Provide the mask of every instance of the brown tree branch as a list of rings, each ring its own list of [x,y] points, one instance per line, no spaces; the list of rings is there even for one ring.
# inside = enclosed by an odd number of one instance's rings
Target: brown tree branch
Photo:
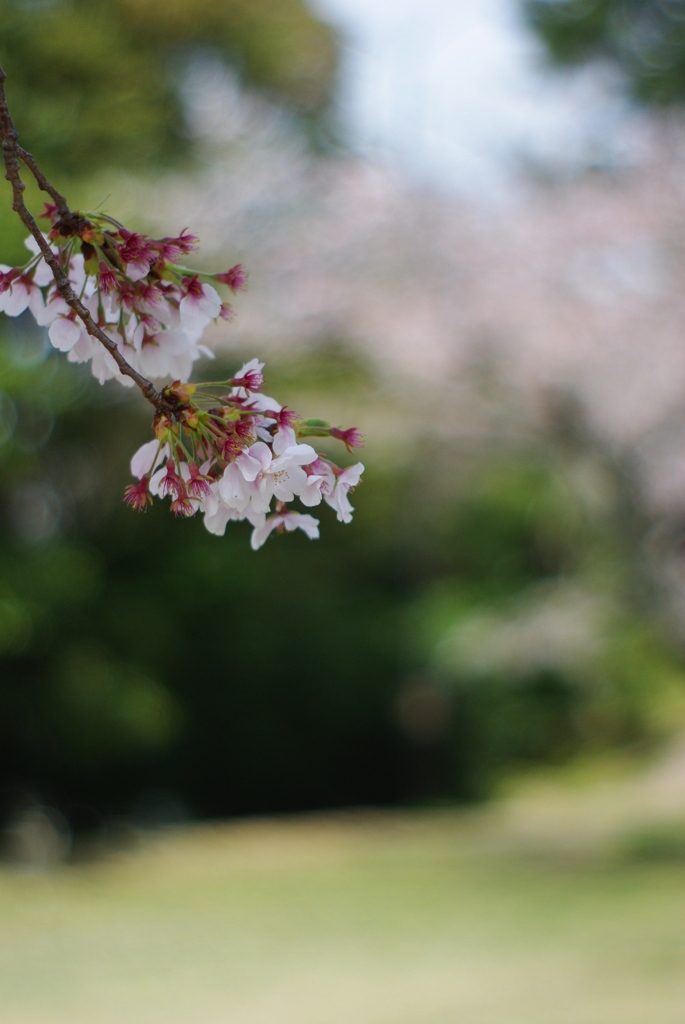
[[[38,167],[32,155],[23,149],[21,146],[17,145],[17,154],[29,169],[33,175],[41,190],[49,194],[54,201],[62,218],[69,215],[70,211],[66,200],[48,181]]]
[[[105,347],[117,364],[122,374],[133,380],[144,396],[158,411],[173,415],[174,409],[169,407],[169,403],[151,382],[132,367],[123,356],[115,342],[95,323],[90,312],[75,294],[68,277],[24,202],[23,195],[25,185],[20,174],[20,158],[24,162],[34,176],[40,188],[52,197],[63,219],[73,216],[64,197],[49,183],[37,166],[32,156],[18,145],[18,133],[13,124],[6,98],[4,84],[7,76],[0,66],[0,129],[6,178],[11,184],[13,196],[12,207],[36,241],[45,260],[52,271],[58,290],[65,301],[83,323],[87,332]]]

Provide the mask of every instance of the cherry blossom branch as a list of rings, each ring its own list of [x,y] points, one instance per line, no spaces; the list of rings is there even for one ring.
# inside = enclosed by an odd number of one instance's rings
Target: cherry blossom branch
[[[20,159],[24,161],[41,189],[50,195],[58,209],[62,220],[67,222],[77,216],[69,208],[65,198],[49,183],[37,166],[32,156],[18,145],[18,133],[14,126],[7,103],[4,85],[6,74],[0,66],[0,133],[6,177],[12,187],[13,199],[12,207],[35,240],[45,261],[52,271],[58,291],[66,303],[82,321],[88,333],[105,347],[123,374],[133,380],[143,395],[155,408],[158,412],[173,416],[175,409],[170,407],[169,400],[152,383],[129,364],[114,341],[96,324],[90,312],[75,294],[68,277],[24,202],[23,195],[25,188],[20,172]]]
[[[319,536],[319,520],[288,508],[296,496],[307,509],[324,502],[334,509],[339,522],[350,523],[353,511],[348,495],[359,482],[364,466],[360,463],[343,469],[301,439],[332,438],[343,442],[349,452],[362,446],[362,436],[356,428],[341,429],[319,419],[306,420],[262,392],[264,363],[254,358],[229,380],[198,384],[188,382],[194,361],[214,354],[199,341],[205,328],[216,318],[232,319],[232,306],[223,300],[211,281],[235,293],[245,288],[247,274],[240,263],[218,274],[193,270],[183,265],[180,257],[199,248],[199,239],[185,228],[177,237],[154,238],[131,231],[105,212],[75,212],[39,169],[33,157],[20,146],[4,92],[5,74],[0,67],[0,134],[6,178],[12,187],[12,206],[31,236],[24,241],[31,254],[25,265],[0,269],[0,313],[16,318],[29,309],[40,326],[47,326],[50,343],[75,363],[90,362],[93,375],[102,383],[115,377],[121,384],[135,383],[156,412],[153,422],[154,439],[142,445],[131,461],[131,471],[140,482],[127,486],[124,499],[133,509],[144,510],[157,497],[170,497],[172,513],[184,517],[202,513],[207,530],[222,536],[229,521],[249,521],[253,527],[251,546],[257,550],[272,532],[302,531],[311,539]],[[46,238],[24,202],[21,161],[51,199],[41,216],[52,223]],[[173,382],[158,390],[144,373],[155,379],[172,378]]]

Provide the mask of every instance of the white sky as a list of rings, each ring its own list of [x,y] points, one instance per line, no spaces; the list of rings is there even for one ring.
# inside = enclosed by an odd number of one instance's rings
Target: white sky
[[[395,164],[414,175],[477,196],[500,199],[512,190],[516,162],[528,161],[563,174],[588,163],[623,163],[637,158],[644,140],[638,120],[629,112],[608,72],[596,69],[567,73],[545,71],[541,47],[520,20],[517,0],[311,0],[324,17],[342,30],[346,44],[340,112],[354,147],[370,156]]]

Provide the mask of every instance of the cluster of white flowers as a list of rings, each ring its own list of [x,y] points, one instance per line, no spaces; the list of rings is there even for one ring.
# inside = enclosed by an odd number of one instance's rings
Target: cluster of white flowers
[[[89,311],[95,322],[114,341],[129,365],[148,378],[188,379],[193,363],[202,356],[212,358],[213,352],[199,341],[205,328],[214,318],[231,315],[212,284],[200,282],[197,276],[147,280],[139,276],[144,268],[139,263],[125,263],[126,277],[116,275],[110,267],[100,262],[87,265],[83,255],[78,252],[70,255],[65,268],[74,291]],[[69,307],[58,291],[51,271],[40,254],[37,242],[30,235],[25,244],[35,257],[28,268],[17,269],[0,265],[0,311],[9,316],[17,316],[29,309],[40,326],[47,327],[50,343],[73,363],[91,362],[93,375],[101,383],[114,378],[127,387],[133,386],[132,379],[121,372],[114,359],[101,343],[88,334],[82,322]],[[193,235],[166,241],[167,247],[193,244]],[[150,263],[144,262],[145,275],[150,271]]]
[[[170,443],[154,440],[146,443],[132,456],[131,471],[142,483],[130,487],[131,504],[144,504],[148,496],[170,496],[177,512],[187,515],[203,512],[205,526],[212,534],[223,535],[229,521],[247,520],[254,526],[250,544],[255,550],[264,543],[272,531],[292,531],[299,528],[312,540],[319,537],[319,521],[310,515],[290,511],[286,504],[297,497],[305,507],[314,507],[324,501],[335,510],[338,521],[351,523],[353,510],[348,492],[359,483],[364,467],[360,462],[343,470],[318,453],[311,445],[297,442],[294,416],[271,397],[250,391],[246,386],[234,386],[226,399],[241,409],[242,447],[223,467],[213,454],[200,465],[171,456]],[[254,359],[243,366],[234,379],[248,383],[261,382],[264,364]],[[275,498],[275,511],[271,514]]]
[[[153,239],[127,230],[105,214],[59,216],[56,206],[47,203],[44,216],[53,224],[46,239],[78,297],[88,309],[96,325],[114,342],[127,364],[147,379],[173,378],[174,383],[165,388],[153,423],[156,438],[140,447],[130,466],[139,483],[127,487],[124,501],[141,511],[156,497],[170,497],[172,512],[182,517],[202,512],[207,530],[222,536],[229,521],[246,520],[253,524],[252,548],[260,548],[272,531],[303,530],[309,538],[319,537],[318,520],[287,507],[296,497],[307,508],[327,502],[345,524],[353,517],[348,492],[358,484],[364,467],[361,463],[342,469],[301,438],[332,437],[343,441],[349,452],[363,443],[357,428],[343,430],[318,420],[304,420],[261,392],[263,363],[251,359],[234,377],[217,385],[187,384],[195,360],[213,353],[200,342],[205,327],[216,317],[231,318],[232,308],[221,300],[210,279],[236,292],[244,287],[246,276],[240,264],[223,273],[199,274],[179,265],[180,256],[197,248],[197,237],[186,232],[175,238]],[[135,382],[121,370],[106,347],[88,333],[81,319],[64,299],[34,237],[25,240],[32,257],[20,268],[0,266],[0,312],[15,317],[28,310],[47,331],[52,345],[74,363],[90,362],[94,376],[102,383],[112,378],[129,387]]]

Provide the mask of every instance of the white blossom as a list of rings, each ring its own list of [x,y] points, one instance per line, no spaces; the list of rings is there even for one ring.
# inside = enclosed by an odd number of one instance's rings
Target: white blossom
[[[199,294],[188,293],[180,302],[180,315],[183,326],[191,330],[203,329],[220,314],[222,305],[220,297],[214,288],[208,284],[202,284],[199,288]]]
[[[349,500],[348,492],[358,484],[364,468],[363,464],[358,463],[342,471],[337,477],[333,493],[324,496],[326,501],[337,513],[337,518],[340,522],[347,523],[351,522],[353,509]]]
[[[214,354],[201,342],[203,331],[212,319],[230,312],[213,286],[200,280],[207,276],[236,290],[234,273],[185,277],[186,271],[175,264],[176,254],[194,249],[197,239],[186,232],[177,238],[156,240],[118,228],[106,217],[97,229],[109,237],[106,245],[86,264],[76,238],[59,239],[59,248],[51,247],[66,269],[71,287],[111,346],[89,333],[81,319],[61,295],[35,238],[25,241],[31,257],[22,268],[0,267],[0,311],[15,317],[30,309],[39,325],[46,328],[51,345],[74,363],[90,362],[92,374],[101,384],[113,378],[126,387],[135,386],[131,375],[123,373],[116,357],[119,352],[127,366],[151,380],[170,378],[177,382],[164,394],[171,399],[176,388],[176,404],[159,408],[154,427],[159,435],[141,446],[131,459],[131,474],[139,481],[126,487],[124,501],[141,512],[157,497],[170,499],[171,511],[182,517],[203,513],[206,530],[222,536],[229,522],[247,520],[252,526],[251,547],[260,548],[273,531],[290,532],[300,528],[311,540],[319,536],[319,520],[288,508],[287,503],[299,499],[306,508],[328,502],[342,522],[350,522],[353,510],[347,494],[360,480],[362,464],[343,470],[321,457],[310,444],[298,442],[298,416],[262,392],[264,363],[257,358],[247,361],[235,376],[224,382],[219,396],[202,393],[215,385],[188,386],[194,361]],[[323,431],[350,445],[355,428],[346,431],[323,424]],[[152,266],[166,268],[166,274],[150,273]],[[57,221],[54,205],[49,216]]]
[[[311,516],[293,512],[286,513],[278,513],[266,519],[264,523],[255,527],[251,536],[251,546],[255,551],[264,544],[273,530],[280,527],[289,532],[299,528],[311,539],[319,539],[319,521]]]
[[[140,447],[133,456],[131,460],[130,467],[132,475],[140,479],[151,473],[157,464],[167,460],[169,453],[169,446],[166,444],[161,444],[157,439],[153,439]]]

